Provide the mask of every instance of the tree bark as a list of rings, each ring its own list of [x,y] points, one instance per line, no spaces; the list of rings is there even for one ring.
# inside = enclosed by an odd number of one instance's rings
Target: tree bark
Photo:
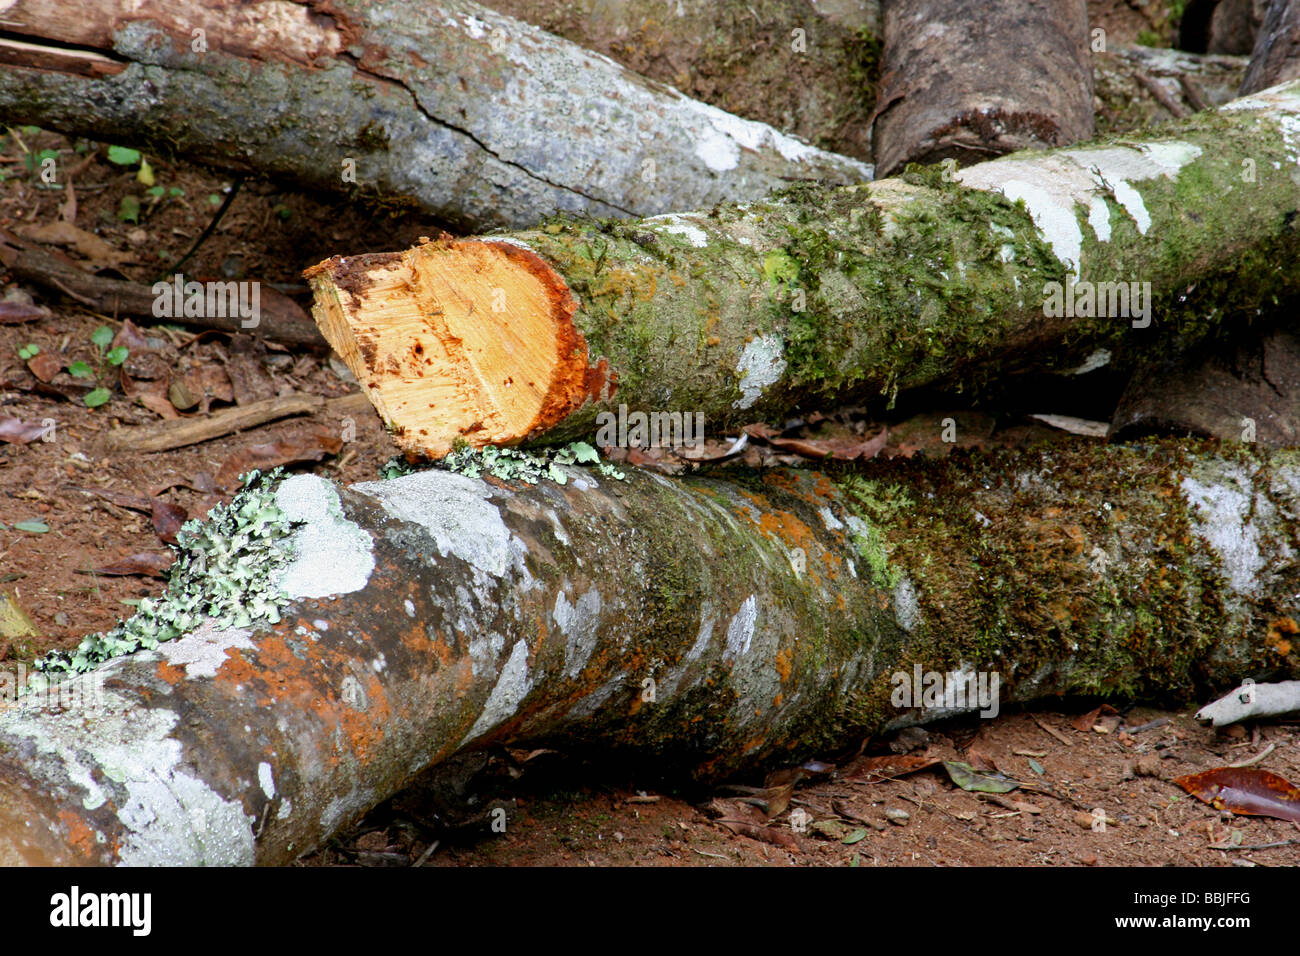
[[[1179,50],[1133,47],[1108,47],[1107,52],[1095,54],[1093,58],[1096,127],[1100,135],[1146,130],[1157,123],[1181,118],[1210,107],[1219,107],[1236,97],[1249,62],[1247,57],[1189,53]]]
[[[1300,3],[1295,0],[1272,0],[1257,34],[1249,68],[1242,84],[1241,93],[1245,95],[1300,77]]]
[[[902,170],[908,162],[935,163],[952,157],[962,166],[1021,149],[1063,146],[1093,136],[1093,84],[1086,0],[1022,0],[992,4],[973,4],[960,0],[892,0],[883,6],[884,59],[873,123],[873,138],[878,175],[886,177]]]
[[[695,0],[495,0],[487,5],[609,57],[637,73],[673,87],[694,98],[798,136],[814,144],[842,154],[870,161],[870,119],[879,67],[879,0],[754,0],[743,4]]]
[[[759,196],[791,180],[822,179],[844,184],[870,179],[870,167],[858,161],[820,151],[765,126],[701,104],[552,35],[465,0],[410,5],[397,0],[340,0],[334,3],[276,0],[244,6],[206,0],[179,7],[157,1],[101,0],[70,6],[58,0],[18,0],[4,11],[9,33],[0,43],[0,118],[172,152],[228,169],[254,169],[315,188],[406,200],[462,229],[530,225],[556,210],[601,215],[649,214]]]
[[[1293,177],[1300,82],[1164,128],[1144,142],[1010,156],[961,171],[948,183],[938,172],[846,188],[801,186],[765,201],[629,222],[556,221],[535,230],[476,240],[442,240],[399,253],[333,258],[307,271],[316,294],[314,317],[410,455],[443,456],[459,438],[476,445],[592,435],[600,413],[700,414],[715,431],[787,416],[799,410],[935,383],[966,384],[1036,364],[1070,369],[1101,348],[1118,364],[1145,351],[1191,343],[1222,322],[1242,320],[1300,290],[1300,264],[1292,221],[1300,186]],[[1097,291],[1121,283],[1132,300],[1067,301],[1063,291],[1076,279]]]
[[[880,731],[996,704],[955,698],[913,705],[896,695],[914,674],[982,675],[1002,703],[1075,693],[1185,699],[1203,688],[1296,673],[1295,653],[1264,635],[1281,631],[1300,581],[1300,457],[1296,453],[1083,445],[1046,452],[903,461],[829,473],[799,472],[676,481],[635,470],[621,483],[569,468],[567,483],[514,488],[437,470],[340,489],[315,476],[299,476],[236,500],[250,523],[268,520],[267,496],[298,525],[273,543],[274,587],[242,598],[278,608],[278,623],[237,628],[207,620],[180,638],[113,660],[66,683],[61,707],[10,706],[0,711],[0,859],[7,863],[284,863],[307,851],[429,766],[459,752],[499,743],[629,751],[708,779],[763,761],[801,759]],[[212,530],[213,546],[236,563],[250,539],[249,524]],[[231,587],[220,573],[197,585],[207,594]],[[74,696],[103,687],[97,710]]]

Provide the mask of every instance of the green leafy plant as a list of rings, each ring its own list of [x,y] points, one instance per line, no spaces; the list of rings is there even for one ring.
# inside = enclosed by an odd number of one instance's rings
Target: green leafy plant
[[[95,355],[96,365],[93,369],[88,363],[81,361],[75,362],[68,366],[69,374],[79,378],[94,378],[99,385],[83,397],[84,405],[92,408],[100,406],[108,402],[111,397],[111,391],[106,385],[106,374],[108,369],[122,365],[130,351],[124,346],[110,347],[114,336],[113,330],[107,326],[100,326],[91,334],[91,342],[96,347]]]
[[[32,343],[29,343],[17,349],[17,354],[20,359],[26,361],[38,354],[40,350],[38,346]]]

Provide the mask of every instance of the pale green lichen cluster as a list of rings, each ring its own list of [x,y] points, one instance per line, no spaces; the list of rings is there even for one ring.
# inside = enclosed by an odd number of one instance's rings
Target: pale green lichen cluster
[[[281,470],[268,474],[253,471],[244,476],[245,486],[228,505],[213,507],[205,521],[191,520],[177,534],[178,556],[170,571],[167,589],[160,599],[142,599],[134,616],[105,633],[88,634],[74,652],[52,651],[33,665],[38,672],[28,682],[28,690],[40,689],[58,680],[58,674],[88,671],[107,660],[171,640],[210,620],[217,628],[248,627],[256,623],[276,624],[288,596],[272,582],[293,555],[285,543],[292,524],[276,504],[274,488]]]
[[[518,448],[490,446],[475,449],[462,442],[457,443],[452,453],[435,463],[433,467],[474,478],[487,474],[504,481],[518,481],[531,485],[545,479],[564,485],[569,478],[562,467],[570,465],[592,465],[601,476],[624,481],[624,473],[609,463],[602,461],[596,448],[585,442],[575,441],[561,447],[524,450]],[[400,457],[393,457],[381,467],[381,476],[386,479],[393,479],[417,470]]]

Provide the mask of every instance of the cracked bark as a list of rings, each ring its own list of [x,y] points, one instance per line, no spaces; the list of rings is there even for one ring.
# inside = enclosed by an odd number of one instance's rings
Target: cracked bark
[[[820,407],[937,383],[978,384],[1009,372],[1046,368],[1064,372],[1100,361],[1128,369],[1147,354],[1182,351],[1222,324],[1246,320],[1300,290],[1294,223],[1300,185],[1293,177],[1300,112],[1300,82],[1106,146],[1085,146],[1007,156],[959,171],[950,183],[934,172],[842,188],[803,185],[758,202],[631,221],[568,221],[499,236],[427,243],[403,252],[332,258],[310,269],[316,320],[410,454],[441,458],[459,438],[476,445],[591,436],[600,413],[700,414],[715,433]],[[1049,289],[1076,281],[1098,289],[1123,285],[1125,300],[1049,310]],[[1145,307],[1129,294],[1149,289]]]
[[[552,35],[464,0],[410,6],[397,0],[342,0],[312,3],[275,0],[243,7],[204,1],[179,9],[167,3],[97,0],[72,8],[55,0],[20,0],[7,8],[0,40],[0,117],[9,122],[32,122],[63,132],[129,142],[234,170],[255,170],[315,188],[409,202],[459,228],[474,229],[530,225],[558,210],[596,215],[647,214],[757,197],[792,180],[817,179],[847,184],[871,178],[867,164],[812,148],[772,129],[701,104]],[[344,180],[344,161],[355,162],[355,183]]]
[[[0,861],[7,863],[283,864],[308,851],[432,764],[492,744],[620,751],[709,780],[744,766],[804,759],[888,729],[951,715],[959,703],[910,707],[894,698],[899,673],[997,674],[1002,704],[1075,693],[1186,700],[1206,690],[1298,673],[1289,641],[1300,577],[1300,459],[1295,451],[1078,444],[1049,451],[872,463],[856,469],[672,480],[634,470],[623,483],[568,469],[569,483],[512,488],[435,470],[341,489],[308,474],[281,483],[276,500],[300,523],[280,545],[293,557],[282,580],[290,595],[279,624],[221,632],[206,624],[173,641],[110,662],[68,686],[103,679],[100,707],[0,708]]]

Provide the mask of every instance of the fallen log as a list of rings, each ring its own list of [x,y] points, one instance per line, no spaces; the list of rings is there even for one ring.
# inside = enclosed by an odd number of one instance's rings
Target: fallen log
[[[439,760],[488,744],[538,742],[634,752],[707,780],[758,762],[799,759],[885,729],[1069,692],[1183,700],[1204,687],[1297,672],[1290,646],[1272,640],[1300,588],[1300,552],[1290,546],[1300,522],[1300,454],[1084,445],[1047,452],[904,461],[832,473],[793,472],[679,481],[634,471],[618,482],[569,467],[566,484],[513,487],[437,470],[340,489],[313,475],[255,484],[189,539],[168,593],[123,630],[89,638],[69,663],[76,668],[140,642],[146,647],[57,684],[58,704],[38,691],[0,710],[0,860],[5,863],[272,864],[292,861]],[[921,693],[924,682],[978,680],[984,698]]]
[[[1092,65],[1090,55],[1086,0],[1008,0],[995,4],[971,4],[963,0],[894,0],[883,5],[883,65],[873,120],[874,153],[878,175],[891,176],[911,162],[935,163],[949,158],[964,166],[1021,149],[1060,147],[1094,135]]]
[[[1108,47],[1106,52],[1093,54],[1094,92],[1098,104],[1095,119],[1099,134],[1127,132],[1146,129],[1159,122],[1182,118],[1200,110],[1220,106],[1237,97],[1249,62],[1247,57],[1212,54],[1194,54],[1183,51],[1136,46],[1130,47]]]
[[[249,5],[200,0],[182,5],[131,0],[96,0],[71,7],[59,0],[17,0],[5,9],[6,33],[0,37],[0,120],[33,122],[58,131],[142,145],[232,170],[257,170],[307,187],[409,202],[455,226],[470,229],[531,225],[556,210],[603,215],[643,215],[759,196],[791,180],[816,179],[848,184],[871,178],[867,164],[810,147],[765,125],[740,119],[637,76],[600,56],[467,0],[410,5],[397,0],[346,0],[328,5],[287,0]]]
[[[838,153],[870,161],[870,120],[880,53],[878,0],[815,3],[811,0],[755,0],[741,4],[701,0],[619,0],[494,0],[486,5],[570,40],[579,46],[603,54],[642,76],[674,87],[693,98],[771,126]]]
[[[1144,142],[1029,152],[980,164],[949,177],[932,172],[846,188],[802,185],[761,202],[634,221],[555,221],[535,230],[472,240],[440,240],[397,253],[334,257],[306,271],[315,293],[314,318],[410,456],[443,457],[459,439],[477,446],[592,434],[600,413],[704,415],[709,429],[727,429],[812,407],[934,383],[976,382],[1035,363],[1069,370],[1093,352],[1106,360],[1194,341],[1221,322],[1246,319],[1300,289],[1300,262],[1293,224],[1300,188],[1294,176],[1300,82],[1164,127]],[[1248,262],[1253,279],[1238,281]]]
[[[1257,33],[1249,67],[1240,91],[1245,95],[1300,77],[1300,3],[1295,0],[1272,0]]]

